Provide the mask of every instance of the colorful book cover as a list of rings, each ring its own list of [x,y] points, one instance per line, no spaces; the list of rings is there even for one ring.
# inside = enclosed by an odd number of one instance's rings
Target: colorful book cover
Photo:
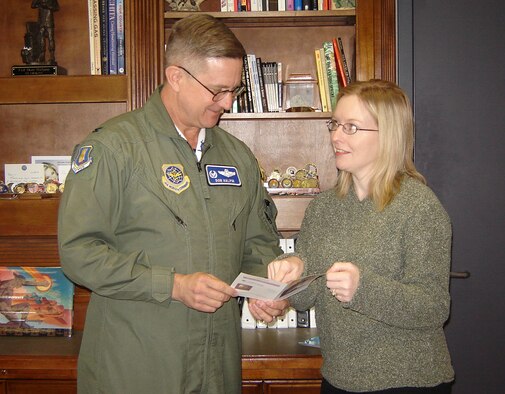
[[[125,41],[124,18],[124,0],[117,0],[116,6],[117,6],[116,10],[117,26],[117,55],[118,59],[117,62],[117,66],[118,74],[125,74]]]
[[[316,69],[318,83],[321,103],[323,113],[324,112],[329,112],[328,104],[326,98],[326,89],[324,77],[325,71],[323,68],[323,62],[321,53],[323,49],[315,49],[315,53]]]
[[[108,16],[109,26],[108,24],[109,30],[109,74],[118,74],[117,41],[117,29],[116,6],[116,0],[109,0]]]
[[[339,90],[337,70],[335,58],[335,54],[333,48],[333,43],[330,41],[325,41],[323,44],[326,70],[328,78],[328,82],[331,104],[331,110],[334,111],[336,104],[336,99]]]
[[[346,87],[348,82],[347,78],[344,71],[341,52],[338,46],[337,41],[334,37],[332,40],[333,48],[335,56],[335,60],[337,69],[337,74],[342,85],[342,87]]]
[[[345,8],[355,8],[356,4],[356,0],[332,0],[331,7],[332,10],[335,10]]]
[[[61,267],[0,267],[0,335],[25,336],[71,336],[72,332],[73,312],[73,304],[74,284],[64,276]]]

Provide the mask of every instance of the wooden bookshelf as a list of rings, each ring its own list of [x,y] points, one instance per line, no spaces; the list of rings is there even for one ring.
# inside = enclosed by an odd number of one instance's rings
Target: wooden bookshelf
[[[68,71],[67,75],[46,77],[10,77],[10,67],[19,63],[26,21],[37,19],[29,1],[5,0],[2,7],[4,20],[10,22],[0,25],[0,42],[2,49],[0,66],[0,179],[4,177],[4,163],[29,163],[31,155],[70,155],[74,146],[102,122],[113,116],[142,106],[151,93],[163,80],[163,58],[164,42],[174,22],[190,13],[166,12],[166,2],[162,0],[125,0],[126,60],[126,76],[91,76],[90,71],[87,13],[87,3],[79,0],[60,3],[60,10],[55,13],[56,29],[56,60]],[[395,0],[358,0],[356,10],[326,11],[216,13],[220,2],[213,0],[202,3],[202,9],[223,20],[240,38],[249,53],[255,53],[265,60],[281,60],[294,72],[298,69],[315,73],[312,48],[337,35],[342,36],[351,59],[354,78],[361,80],[377,78],[395,81]],[[219,124],[249,145],[266,171],[314,163],[318,166],[321,190],[332,188],[335,178],[334,160],[324,123],[331,113],[225,114]],[[75,366],[78,342],[61,340],[58,347],[43,340],[32,346],[38,338],[0,338],[0,394],[13,392],[64,393],[75,392]],[[36,200],[0,199],[0,265],[16,265],[53,266],[59,264],[56,233],[58,198]],[[243,360],[245,393],[278,392],[306,393],[319,392],[319,378],[320,356],[303,353],[283,357],[273,354],[256,354]],[[312,196],[275,196],[274,200],[279,209],[278,224],[283,233],[290,235],[298,232],[305,209]],[[76,331],[83,328],[89,292],[77,286],[74,299]],[[260,337],[254,346],[261,347],[266,338]],[[3,346],[12,339],[11,346]]]

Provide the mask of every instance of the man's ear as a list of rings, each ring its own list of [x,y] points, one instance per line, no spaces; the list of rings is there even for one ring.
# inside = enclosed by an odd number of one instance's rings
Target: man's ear
[[[173,91],[179,92],[180,88],[179,86],[181,78],[182,78],[182,70],[177,67],[173,66],[168,66],[165,70],[165,77],[167,82],[170,86]]]

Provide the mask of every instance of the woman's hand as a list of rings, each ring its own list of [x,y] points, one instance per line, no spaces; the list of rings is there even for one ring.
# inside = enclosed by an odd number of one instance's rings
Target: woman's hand
[[[357,266],[349,262],[335,262],[326,273],[326,280],[327,278],[326,286],[330,289],[332,294],[341,302],[349,302],[352,300],[359,285],[360,277],[360,272]]]
[[[299,257],[291,256],[284,259],[272,261],[268,266],[268,278],[281,282],[286,283],[296,280],[300,278],[303,272],[304,268],[304,263]]]

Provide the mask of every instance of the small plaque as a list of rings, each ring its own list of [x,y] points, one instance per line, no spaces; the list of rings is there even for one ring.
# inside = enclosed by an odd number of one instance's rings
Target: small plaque
[[[49,75],[66,75],[66,69],[63,68],[57,65],[44,65],[46,64],[36,65],[33,64],[29,65],[15,65],[11,67],[11,72],[12,76],[26,76]]]

